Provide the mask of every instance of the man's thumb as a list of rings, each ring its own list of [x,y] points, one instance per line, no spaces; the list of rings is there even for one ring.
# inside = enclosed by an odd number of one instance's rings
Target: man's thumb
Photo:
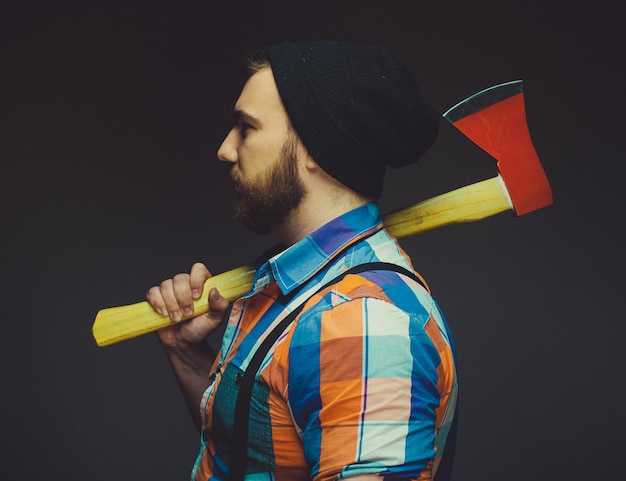
[[[219,314],[224,312],[228,308],[229,304],[228,300],[221,295],[217,289],[218,288],[213,287],[210,291],[208,296],[209,304],[209,312],[212,314]]]

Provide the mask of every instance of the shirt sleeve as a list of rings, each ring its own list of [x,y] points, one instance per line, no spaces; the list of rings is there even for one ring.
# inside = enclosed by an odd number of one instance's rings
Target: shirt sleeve
[[[429,334],[429,323],[434,323],[428,309],[421,308],[410,314],[386,300],[364,297],[339,303],[329,308],[310,310],[300,320],[291,342],[289,358],[289,402],[295,421],[302,433],[305,455],[311,469],[311,478],[317,480],[335,479],[364,474],[377,474],[389,479],[428,478],[435,452],[436,425],[441,401],[441,359],[439,351]]]

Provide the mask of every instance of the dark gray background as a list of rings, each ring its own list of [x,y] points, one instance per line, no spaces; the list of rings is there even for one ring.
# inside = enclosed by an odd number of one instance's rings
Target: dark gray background
[[[149,287],[201,260],[217,273],[249,262],[273,241],[249,234],[233,220],[229,209],[233,198],[225,167],[215,160],[215,152],[229,125],[228,113],[242,85],[236,71],[242,55],[255,46],[290,40],[334,39],[387,45],[409,64],[427,97],[441,112],[476,91],[504,81],[524,79],[529,128],[554,190],[555,205],[519,218],[506,213],[478,223],[448,227],[408,239],[403,243],[444,309],[456,336],[462,385],[461,424],[455,480],[544,480],[621,479],[625,468],[624,317],[620,302],[624,289],[623,165],[624,81],[620,75],[625,46],[619,2],[480,1],[257,1],[97,2],[4,1],[0,7],[0,147],[2,344],[0,355],[2,461],[0,478],[10,480],[56,479],[100,481],[187,479],[199,442],[169,367],[152,334],[104,348],[97,348],[89,332],[98,309],[141,301]],[[439,140],[418,165],[389,173],[382,208],[386,212],[495,174],[493,161],[443,120]]]

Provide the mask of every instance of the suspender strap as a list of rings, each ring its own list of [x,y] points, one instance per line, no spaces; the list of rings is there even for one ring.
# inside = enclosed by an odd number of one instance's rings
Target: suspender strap
[[[289,325],[295,320],[311,297],[329,287],[339,282],[348,275],[361,273],[366,271],[381,270],[395,271],[411,278],[423,286],[422,281],[412,272],[400,266],[394,264],[381,262],[375,262],[358,265],[345,271],[329,282],[325,284],[299,305],[274,328],[261,344],[253,356],[243,376],[240,384],[234,413],[233,430],[230,457],[230,481],[243,481],[247,465],[247,449],[249,418],[249,411],[253,387],[257,373],[265,357],[272,346]]]

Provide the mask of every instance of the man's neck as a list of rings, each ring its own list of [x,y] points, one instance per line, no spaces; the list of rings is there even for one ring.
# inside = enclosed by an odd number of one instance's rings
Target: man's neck
[[[348,193],[343,192],[338,195],[335,191],[334,195],[322,195],[312,196],[307,194],[299,206],[291,212],[283,224],[276,227],[273,232],[281,241],[285,246],[289,246],[297,242],[315,231],[332,220],[342,215],[371,201],[372,200],[350,192]]]

